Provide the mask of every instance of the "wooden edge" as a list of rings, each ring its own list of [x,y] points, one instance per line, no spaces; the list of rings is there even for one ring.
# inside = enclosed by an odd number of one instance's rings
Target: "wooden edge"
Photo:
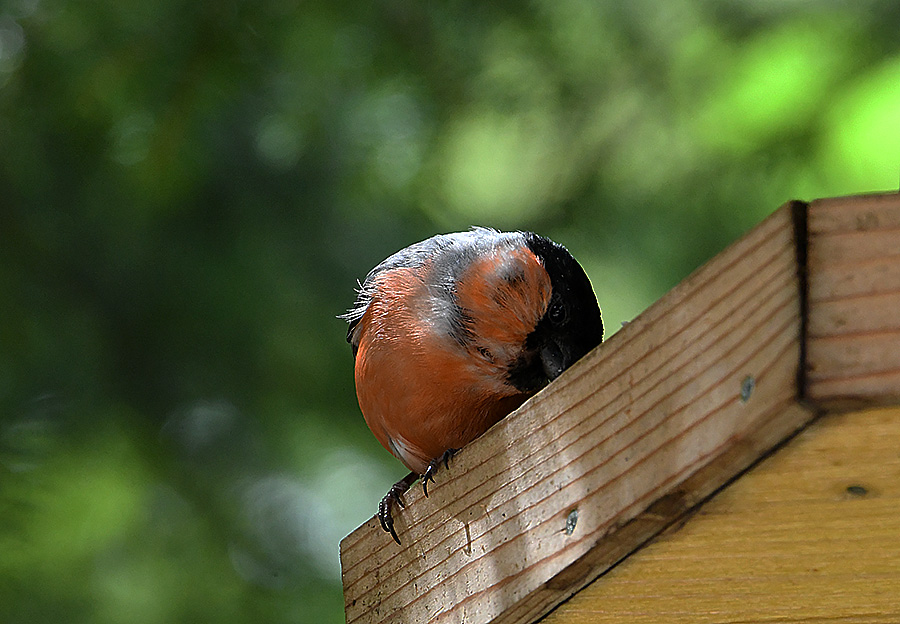
[[[732,483],[695,513],[655,537],[607,577],[597,580],[557,608],[541,624],[671,624],[876,623],[900,622],[900,540],[900,454],[895,441],[900,437],[900,406],[824,416]]]
[[[754,435],[733,446],[680,485],[677,489],[657,500],[639,515],[618,529],[559,575],[549,580],[544,586],[517,605],[513,610],[493,621],[497,624],[511,622],[534,622],[666,531],[681,525],[705,502],[717,492],[792,438],[818,415],[799,403],[792,403],[761,426]]]
[[[341,555],[347,622],[532,622],[654,535],[810,420],[814,412],[798,404],[798,376],[810,371],[801,367],[804,288],[797,237],[805,205],[787,204],[691,276],[521,408],[463,450],[439,477],[427,500],[415,489],[394,519],[404,545],[398,548],[372,519],[341,541]]]
[[[808,312],[804,375],[804,397],[819,409],[840,410],[900,404],[900,193],[890,193],[815,200],[809,204],[808,215]]]

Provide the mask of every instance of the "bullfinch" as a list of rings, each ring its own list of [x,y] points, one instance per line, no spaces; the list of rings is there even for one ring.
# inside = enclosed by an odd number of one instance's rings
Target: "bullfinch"
[[[399,251],[376,266],[361,284],[355,304],[342,318],[350,322],[347,338],[353,350],[357,398],[365,421],[379,442],[412,472],[392,486],[379,505],[378,516],[383,529],[400,543],[393,525],[392,505],[403,506],[402,495],[420,477],[427,497],[427,484],[441,463],[447,467],[451,455],[502,419],[602,341],[603,329],[600,309],[586,273],[565,247],[532,232],[504,232],[478,227],[466,232],[437,235]]]

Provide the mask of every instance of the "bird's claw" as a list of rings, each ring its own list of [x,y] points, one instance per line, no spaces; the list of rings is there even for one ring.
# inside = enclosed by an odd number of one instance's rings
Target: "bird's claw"
[[[393,485],[379,503],[377,515],[383,530],[389,533],[397,544],[401,544],[395,529],[392,514],[392,507],[395,502],[401,509],[405,507],[402,496],[409,488],[417,476],[414,472]]]
[[[459,449],[455,449],[449,448],[442,455],[434,459],[430,462],[422,476],[423,493],[426,498],[428,496],[427,485],[429,480],[434,484],[434,474],[443,462],[445,469],[449,469],[449,460],[457,453]]]
[[[419,476],[413,472],[392,486],[379,503],[377,516],[383,530],[390,535],[399,546],[401,542],[394,527],[392,512],[393,505],[396,503],[401,509],[405,507],[402,497]],[[447,449],[441,456],[431,461],[425,471],[421,476],[424,495],[428,497],[427,486],[428,481],[434,482],[434,474],[442,462],[445,468],[449,468],[449,460],[459,449]]]

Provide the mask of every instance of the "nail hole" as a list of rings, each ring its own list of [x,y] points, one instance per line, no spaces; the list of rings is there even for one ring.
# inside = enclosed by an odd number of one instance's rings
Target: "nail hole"
[[[851,485],[846,488],[846,491],[853,496],[864,496],[869,493],[866,488],[860,485]]]

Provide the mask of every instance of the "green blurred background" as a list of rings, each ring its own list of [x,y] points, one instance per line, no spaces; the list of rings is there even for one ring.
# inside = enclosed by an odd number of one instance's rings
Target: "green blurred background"
[[[336,317],[352,303],[356,279],[389,253],[432,234],[480,225],[539,231],[570,247],[592,279],[611,331],[787,200],[895,189],[900,175],[900,6],[894,0],[841,2],[637,0],[625,3],[558,0],[483,3],[380,0],[374,2],[179,0],[4,0],[0,7],[0,622],[169,623],[175,622],[334,623],[343,621],[337,542],[371,515],[387,487],[406,472],[371,437],[356,407],[345,327]]]

